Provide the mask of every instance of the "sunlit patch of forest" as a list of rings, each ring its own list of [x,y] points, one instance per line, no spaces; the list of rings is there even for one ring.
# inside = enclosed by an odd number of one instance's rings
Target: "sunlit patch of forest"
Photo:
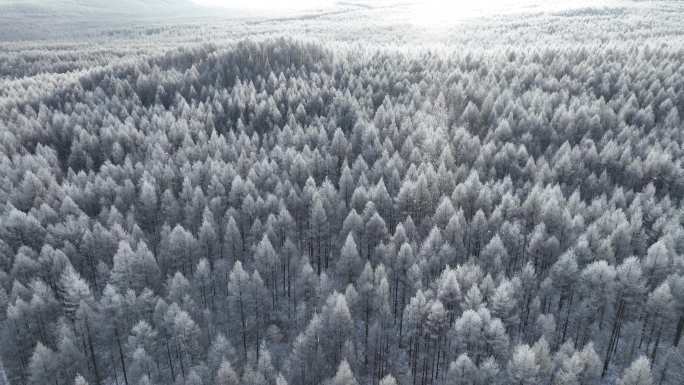
[[[575,9],[562,12],[485,18],[435,30],[410,24],[397,14],[391,23],[375,20],[385,9],[351,7],[337,13],[279,19],[231,19],[210,23],[112,24],[91,29],[82,40],[56,24],[53,39],[5,39],[0,51],[0,358],[9,384],[53,385],[319,385],[680,385],[684,380],[684,123],[684,64],[682,8],[672,1],[651,6]],[[18,21],[0,30],[13,37],[24,24]]]

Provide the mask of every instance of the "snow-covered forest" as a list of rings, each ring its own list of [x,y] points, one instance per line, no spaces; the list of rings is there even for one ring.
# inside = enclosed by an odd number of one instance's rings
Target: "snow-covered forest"
[[[684,377],[684,7],[667,1],[610,8],[584,8],[553,13],[489,17],[436,31],[401,22],[373,22],[388,9],[366,6],[315,16],[157,24],[118,24],[92,29],[82,38],[58,25],[54,36],[27,39],[16,34],[30,19],[0,29],[0,155],[0,362],[11,385],[682,385]]]

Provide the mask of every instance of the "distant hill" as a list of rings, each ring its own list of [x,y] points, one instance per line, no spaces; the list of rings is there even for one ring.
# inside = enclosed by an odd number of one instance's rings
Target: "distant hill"
[[[196,12],[201,10],[190,0],[118,0],[114,1],[104,0],[0,0],[0,12],[4,15],[49,16],[148,16],[177,14],[179,12]]]
[[[360,5],[331,0],[316,2],[309,8],[287,7],[279,6],[259,8],[249,3],[264,4],[266,0],[237,0],[225,2],[222,7],[220,0],[50,0],[0,0],[0,41],[58,39],[69,37],[87,38],[99,35],[103,28],[128,28],[132,25],[151,25],[155,23],[173,24],[180,21],[221,19],[266,19],[281,22],[283,17],[291,18],[330,15],[331,9],[365,7]]]
[[[0,41],[43,39],[57,38],[68,36],[88,36],[94,31],[105,26],[113,27],[118,25],[155,20],[174,20],[181,17],[205,16],[210,15],[208,9],[197,6],[190,0],[0,0]]]

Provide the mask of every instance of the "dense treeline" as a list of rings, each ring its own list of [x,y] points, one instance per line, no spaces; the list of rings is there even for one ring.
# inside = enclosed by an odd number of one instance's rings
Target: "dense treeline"
[[[663,47],[509,49],[505,51],[441,52],[367,49],[335,52],[324,45],[287,40],[180,49],[150,58],[121,61],[92,70],[6,81],[0,106],[0,313],[2,361],[12,384],[286,384],[476,385],[483,384],[681,384],[684,374],[681,337],[684,326],[684,171],[683,166],[684,52]]]

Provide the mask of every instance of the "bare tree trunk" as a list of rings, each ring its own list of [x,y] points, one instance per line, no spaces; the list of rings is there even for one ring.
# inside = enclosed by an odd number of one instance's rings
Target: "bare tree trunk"
[[[247,349],[246,336],[246,324],[243,305],[242,296],[240,293],[240,298],[239,302],[241,320],[242,332],[243,352],[245,360],[247,358],[247,354],[246,349]]]
[[[616,348],[619,341],[620,332],[625,305],[623,300],[620,300],[613,325],[609,342],[605,357],[601,376],[604,378],[610,363],[612,355]]]
[[[677,347],[679,343],[681,338],[682,332],[684,329],[684,315],[680,315],[680,317],[678,321],[674,339],[673,342],[673,346]]]
[[[175,381],[175,373],[172,361],[170,349],[168,339],[167,337],[166,341],[167,359],[168,357],[169,366],[171,374],[171,380],[172,382]]]
[[[118,328],[114,327],[115,335],[115,336],[119,352],[119,357],[122,368],[125,385],[129,385],[127,376],[127,372],[124,357],[123,351],[119,335]]]
[[[86,330],[86,334],[90,355],[92,361],[94,378],[95,378],[95,385],[101,385],[101,380],[97,365],[97,361],[95,355],[93,343],[88,320],[87,315],[84,321]]]

